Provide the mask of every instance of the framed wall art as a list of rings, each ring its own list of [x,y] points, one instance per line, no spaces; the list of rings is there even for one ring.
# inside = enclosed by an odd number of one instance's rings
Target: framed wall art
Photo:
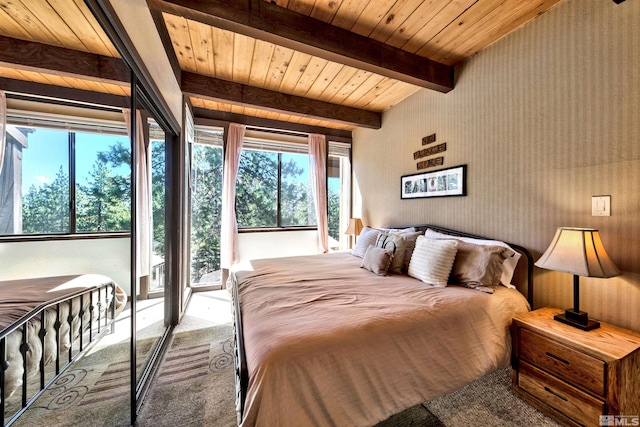
[[[401,199],[425,198],[432,197],[457,196],[466,196],[466,169],[467,165],[461,165],[455,167],[409,175],[401,176]]]

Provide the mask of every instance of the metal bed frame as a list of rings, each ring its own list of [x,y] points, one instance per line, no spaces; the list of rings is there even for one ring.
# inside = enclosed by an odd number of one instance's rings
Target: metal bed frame
[[[242,313],[239,305],[238,290],[234,279],[234,284],[232,290],[232,295],[233,301],[232,308],[234,336],[234,360],[236,391],[236,402],[238,417],[238,424],[242,421],[247,390],[248,388],[249,377],[244,346],[243,330],[242,325]],[[505,242],[524,257],[526,264],[526,280],[527,286],[526,293],[526,297],[530,307],[533,307],[533,269],[534,261],[530,252],[522,246],[515,244]],[[429,224],[419,224],[421,225],[403,226],[392,227],[395,228],[405,228],[414,227],[421,232],[429,229],[454,236],[488,240],[489,238]],[[519,266],[517,270],[523,268]]]
[[[50,301],[31,311],[17,322],[0,333],[0,396],[2,400],[0,404],[0,415],[4,426],[9,426],[19,418],[73,362],[83,355],[103,335],[109,331],[113,334],[115,323],[115,297],[116,287],[115,283],[111,282],[80,290],[69,295]],[[7,338],[13,331],[22,331],[22,338],[20,347],[23,363],[23,368],[20,409],[12,415],[6,415],[7,392],[6,387],[6,372],[9,366],[7,359]],[[27,355],[31,347],[27,339],[29,322],[40,319],[40,328],[38,335],[42,349],[42,355],[39,362],[39,385],[35,391],[29,392],[29,377]],[[45,353],[45,314],[49,310],[55,312],[56,318],[54,325],[56,348],[54,352],[55,374],[47,380],[44,357]],[[65,352],[60,352],[61,327],[64,320],[69,323],[69,349]],[[74,340],[73,322],[79,317],[80,326],[79,336]],[[69,314],[66,319],[61,319],[61,308],[63,304],[69,304]],[[76,316],[72,312],[72,300],[80,300],[80,309]],[[84,306],[88,298],[89,321],[85,321],[85,315],[87,311]],[[79,341],[77,347],[74,348],[75,341]],[[100,310],[104,305],[106,310]]]

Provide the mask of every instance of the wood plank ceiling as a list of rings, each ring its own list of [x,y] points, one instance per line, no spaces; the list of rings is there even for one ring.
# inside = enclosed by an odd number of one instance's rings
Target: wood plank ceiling
[[[408,61],[433,60],[436,77],[440,69],[450,69],[556,5],[563,0],[275,0],[238,0],[205,2],[193,0],[146,0],[166,29],[172,50],[182,71],[182,82],[194,107],[219,113],[229,113],[352,131],[357,126],[379,127],[374,118],[424,86],[413,77],[399,78],[385,68],[368,67],[367,58],[360,62],[364,49],[341,45],[340,34],[356,37],[342,39],[352,43],[366,40],[396,55],[407,55]],[[118,72],[104,74],[77,71],[72,67],[74,52],[84,52],[83,61],[104,64],[103,58],[119,58],[118,53],[82,0],[11,0],[0,3],[0,75],[4,83],[17,80],[122,96],[129,93],[128,83],[117,79]],[[267,32],[287,32],[289,28],[268,29],[268,23],[280,28],[280,16],[298,32],[304,32],[305,28],[295,28],[298,21],[311,26],[309,32],[320,29],[322,33],[308,34],[307,44],[280,42],[290,35],[264,36]],[[215,10],[215,3],[237,9],[238,18],[221,19],[206,10]],[[217,89],[216,94],[206,90],[208,81]],[[323,54],[326,47],[338,49],[327,55]],[[436,82],[437,89],[445,92],[449,89]],[[255,23],[264,16],[274,21]],[[48,47],[65,48],[61,51],[47,50]],[[34,44],[18,44],[21,39]],[[29,55],[32,61],[17,56]],[[21,50],[10,49],[17,45]]]

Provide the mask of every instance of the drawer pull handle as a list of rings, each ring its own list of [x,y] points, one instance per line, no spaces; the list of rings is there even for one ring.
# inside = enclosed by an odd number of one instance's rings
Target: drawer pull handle
[[[552,394],[561,399],[565,401],[568,401],[568,399],[555,392],[549,388],[545,386],[544,388],[547,392]]]
[[[564,364],[569,365],[570,363],[570,362],[564,359],[549,352],[546,352],[546,355]]]

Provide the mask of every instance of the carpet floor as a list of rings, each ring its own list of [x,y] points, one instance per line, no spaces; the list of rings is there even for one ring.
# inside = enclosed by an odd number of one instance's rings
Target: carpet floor
[[[233,371],[232,328],[229,323],[174,334],[138,416],[136,425],[144,427],[185,426],[236,427],[234,376]],[[90,354],[81,359],[16,422],[14,426],[129,426],[128,345],[113,345]],[[557,424],[515,396],[511,391],[510,370],[506,368],[495,372],[451,394],[411,408],[380,423],[375,427],[466,427],[470,425],[497,426],[526,426],[557,427]]]

